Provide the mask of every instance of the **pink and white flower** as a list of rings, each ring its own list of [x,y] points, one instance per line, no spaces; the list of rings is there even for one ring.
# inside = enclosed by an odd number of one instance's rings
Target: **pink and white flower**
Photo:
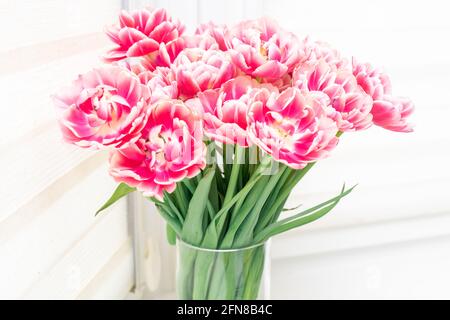
[[[195,34],[202,37],[211,37],[215,41],[217,45],[219,50],[223,51],[227,51],[231,46],[229,42],[229,33],[227,25],[217,25],[212,22],[208,22],[197,27]]]
[[[148,100],[150,96],[148,88],[140,83],[139,79],[126,69],[115,66],[110,66],[102,68],[95,69],[81,76],[68,88],[62,90],[54,96],[54,101],[60,112],[59,122],[65,141],[83,147],[92,147],[96,148],[106,146],[121,147],[127,143],[131,143],[138,139],[145,124],[148,116],[147,111]]]
[[[149,104],[153,104],[162,99],[178,99],[178,86],[173,72],[170,68],[162,67],[158,67],[153,71],[148,70],[141,60],[134,63],[127,61],[122,61],[118,64],[128,69],[138,77],[142,84],[147,86],[150,91],[150,95]]]
[[[295,35],[283,30],[273,21],[266,18],[255,20],[245,21],[234,27],[230,32],[230,41],[231,47],[230,51],[234,64],[246,74],[256,77],[272,80],[276,80],[283,77],[294,69],[301,59],[300,43]]]
[[[380,70],[375,68],[368,63],[359,63],[354,58],[352,62],[353,72],[359,86],[368,94],[373,98],[373,106],[371,110],[374,124],[392,131],[403,132],[413,132],[413,126],[407,122],[407,118],[411,115],[414,109],[414,105],[409,99],[400,97],[394,97],[392,94],[391,82],[388,76]]]
[[[260,88],[261,86],[258,82],[248,77],[241,76],[224,83],[220,89],[214,90],[208,90],[198,94],[203,114],[205,134],[212,139],[223,143],[236,144],[246,147],[250,145],[247,132],[247,114],[251,96],[251,91],[255,88]]]
[[[163,99],[177,99],[179,94],[178,89],[178,85],[174,78],[174,75],[171,69],[167,68],[157,68],[152,74],[147,84],[151,92],[150,104],[154,104]]]
[[[251,140],[263,150],[269,154],[275,159],[295,169],[302,169],[309,163],[314,162],[327,156],[332,149],[337,145],[338,140],[336,136],[338,129],[335,122],[327,116],[327,106],[320,94],[303,92],[296,88],[289,88],[280,94],[273,93],[266,89],[261,89],[255,95],[248,114],[248,132]]]
[[[344,68],[338,68],[334,65],[326,63],[324,60],[320,60],[313,65],[302,65],[294,71],[293,80],[295,85],[301,89],[312,92],[316,91],[325,93],[329,98],[329,104],[333,107],[334,111],[330,115],[336,122],[340,131],[345,132],[366,129],[372,125],[372,118],[371,111],[373,102],[370,96],[363,91],[358,85],[355,78],[351,72]]]
[[[401,132],[413,132],[413,126],[407,122],[408,117],[414,112],[414,106],[410,99],[399,97],[393,97],[388,95],[383,97],[383,99],[374,101],[373,107],[371,112],[373,116],[373,121],[375,125],[379,126],[392,131]]]
[[[201,118],[186,106],[181,100],[162,100],[153,106],[146,126],[143,131],[142,137],[135,143],[112,152],[110,158],[110,173],[117,182],[123,182],[142,191],[145,196],[155,197],[162,201],[164,191],[171,193],[176,187],[176,183],[184,179],[196,176],[206,165],[205,155],[206,147],[202,140],[202,125]]]
[[[195,35],[191,36],[187,35],[184,35],[168,43],[161,43],[159,49],[143,57],[143,65],[145,65],[148,70],[153,70],[159,67],[170,67],[174,62],[178,56],[183,50],[188,49],[200,49],[205,50],[214,49],[218,49],[218,45],[215,40],[211,37],[206,35],[205,36]]]
[[[174,63],[173,68],[178,85],[179,93],[182,98],[187,99],[194,97],[197,93],[205,91],[209,89],[217,89],[225,82],[235,77],[236,71],[227,53],[216,50],[186,49],[178,56]]]
[[[303,40],[303,44],[304,50],[307,56],[307,61],[301,61],[307,64],[312,64],[316,63],[320,60],[324,60],[328,64],[336,66],[338,68],[346,68],[350,66],[348,60],[341,56],[340,52],[327,43],[318,41],[313,41],[308,37]]]
[[[119,17],[119,24],[111,26],[105,31],[107,35],[117,46],[109,51],[105,56],[105,60],[110,62],[124,59],[130,57],[141,57],[160,50],[160,44],[168,43],[177,39],[183,34],[185,27],[177,20],[172,19],[164,9],[149,10],[144,9],[138,11],[130,12],[122,11]]]
[[[353,59],[352,62],[353,74],[355,77],[358,84],[365,92],[371,96],[374,101],[381,99],[386,95],[391,95],[392,93],[391,82],[388,76],[384,73],[367,63],[360,63]]]

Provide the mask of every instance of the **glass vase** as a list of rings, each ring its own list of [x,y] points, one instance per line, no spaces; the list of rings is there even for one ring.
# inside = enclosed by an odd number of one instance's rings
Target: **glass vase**
[[[260,244],[240,249],[206,249],[192,246],[177,239],[177,259],[176,282],[177,298],[181,300],[268,300],[270,293],[270,242]]]

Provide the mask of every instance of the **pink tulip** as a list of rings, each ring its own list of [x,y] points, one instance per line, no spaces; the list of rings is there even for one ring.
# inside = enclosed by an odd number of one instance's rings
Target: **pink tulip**
[[[373,120],[374,124],[389,130],[400,132],[412,132],[413,130],[412,125],[407,122],[407,118],[411,115],[414,110],[413,104],[410,100],[406,98],[395,97],[389,96],[384,96],[382,100],[375,100],[373,106],[372,110]]]
[[[308,65],[302,65],[294,71],[294,84],[301,89],[313,92],[316,91],[324,93],[329,97],[329,104],[333,107],[334,111],[330,116],[335,120],[340,131],[345,132],[366,129],[372,125],[372,116],[370,112],[372,107],[373,102],[370,96],[363,91],[358,85],[355,78],[351,72],[344,68],[339,68],[332,64],[327,63],[322,59],[314,64]]]
[[[61,112],[59,122],[65,140],[81,147],[94,147],[109,146],[120,147],[126,144],[136,141],[139,137],[147,119],[147,105],[149,97],[149,91],[147,87],[141,84],[138,78],[126,69],[115,66],[110,66],[96,69],[78,77],[71,87],[61,90],[54,98],[55,103]]]
[[[223,143],[236,144],[246,147],[250,144],[247,133],[247,115],[250,98],[250,94],[253,88],[258,88],[262,86],[256,81],[248,77],[241,76],[228,81],[219,89],[206,91],[198,94],[203,114],[205,133],[209,138]]]
[[[236,73],[235,69],[227,53],[215,50],[190,49],[186,49],[176,59],[173,67],[178,85],[180,96],[186,99],[194,97],[197,93],[212,89],[220,88],[223,83],[235,77]]]
[[[283,91],[288,88],[292,86],[292,77],[290,74],[286,74],[286,75],[278,79],[260,79],[260,82],[263,84],[269,84],[276,87],[279,91]]]
[[[118,46],[109,51],[105,56],[105,60],[110,62],[124,59],[130,57],[141,57],[156,52],[160,49],[160,44],[165,44],[177,39],[183,34],[185,27],[177,20],[172,19],[164,9],[150,10],[144,9],[138,11],[130,12],[122,11],[119,17],[119,25],[114,25],[106,29],[107,36]]]
[[[248,115],[248,131],[250,139],[263,150],[269,154],[275,159],[295,169],[302,169],[309,163],[328,156],[329,152],[337,145],[338,140],[336,136],[338,129],[335,122],[327,116],[328,108],[321,94],[302,92],[296,88],[288,88],[279,95],[266,89],[260,89],[254,96]]]
[[[217,45],[219,50],[223,51],[227,51],[231,46],[229,42],[228,27],[225,25],[217,25],[212,22],[207,22],[209,23],[202,24],[196,29],[195,34],[204,37],[209,37],[213,38]]]
[[[362,89],[373,98],[374,102],[371,112],[374,124],[389,130],[400,132],[409,132],[413,131],[412,125],[407,123],[407,119],[412,113],[414,109],[413,103],[408,98],[396,97],[392,96],[391,82],[388,76],[384,73],[367,63],[360,63],[353,59],[352,63],[353,69],[353,73],[356,78],[357,82]]]
[[[149,71],[141,60],[135,63],[131,63],[128,61],[121,61],[120,65],[126,68],[132,72],[138,77],[142,84],[147,86],[150,91],[150,95],[149,104],[153,104],[157,102],[162,99],[178,99],[178,88],[177,83],[174,78],[174,74],[170,68],[161,67],[157,67],[154,71]]]
[[[218,49],[218,45],[215,40],[211,37],[206,35],[204,36],[196,35],[192,36],[185,35],[172,41],[168,43],[160,43],[159,49],[143,57],[144,61],[143,63],[148,70],[153,70],[159,67],[171,67],[175,60],[181,52],[185,49],[200,49],[205,50],[214,49]]]
[[[157,103],[161,99],[178,99],[178,85],[174,78],[174,76],[171,69],[167,68],[157,68],[152,74],[147,84],[151,92],[151,96],[150,101],[151,104]]]
[[[279,28],[275,22],[267,18],[263,18],[258,20],[241,22],[230,31],[230,41],[231,47],[230,52],[234,64],[246,74],[256,77],[272,80],[277,80],[283,77],[294,69],[301,59],[301,53],[300,44],[296,36]]]
[[[308,58],[305,62],[308,64],[312,64],[316,63],[320,60],[324,60],[328,64],[336,66],[338,68],[348,68],[349,64],[348,60],[342,57],[339,51],[334,48],[327,43],[318,41],[313,41],[309,37],[304,39],[303,44],[305,52]]]
[[[359,86],[368,94],[375,100],[382,99],[386,95],[392,95],[391,83],[390,79],[386,74],[366,63],[365,64],[357,62],[355,58],[352,61],[353,73]]]
[[[206,165],[205,155],[206,147],[202,140],[202,127],[201,118],[189,109],[181,100],[162,100],[152,108],[146,127],[145,126],[141,139],[125,148],[114,150],[110,157],[110,173],[117,182],[123,182],[143,192],[145,196],[155,197],[162,201],[164,191],[173,192],[176,187],[176,183],[186,178],[191,178],[197,175]]]

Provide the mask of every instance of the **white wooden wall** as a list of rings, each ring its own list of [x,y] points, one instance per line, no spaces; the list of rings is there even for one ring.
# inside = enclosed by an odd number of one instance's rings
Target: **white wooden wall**
[[[134,201],[134,207],[140,213],[129,224],[126,202],[121,202],[100,218],[93,218],[93,212],[115,187],[106,172],[105,155],[82,151],[61,143],[54,119],[55,115],[49,96],[59,87],[98,63],[98,56],[108,43],[101,32],[105,24],[113,22],[124,2],[133,8],[150,4],[164,7],[187,23],[192,31],[196,23],[211,20],[227,23],[263,15],[271,16],[300,36],[308,34],[331,43],[345,52],[384,67],[392,76],[395,93],[412,97],[417,106],[415,134],[402,135],[375,129],[355,135],[346,134],[333,157],[322,162],[307,176],[292,198],[291,203],[313,204],[337,192],[343,182],[359,184],[358,188],[328,217],[319,222],[275,239],[273,245],[272,298],[450,298],[448,268],[450,264],[450,206],[447,200],[450,191],[450,132],[447,125],[450,114],[447,89],[450,79],[450,22],[447,18],[448,7],[445,1],[433,0],[398,1],[266,0],[89,0],[70,1],[58,0],[0,1],[0,23],[2,39],[0,43],[0,76],[2,123],[0,127],[0,164],[2,168],[0,194],[0,298],[125,298],[134,285],[152,299],[173,290],[174,251],[165,244],[163,224],[150,205]],[[139,227],[135,249],[138,264],[133,263],[133,242],[129,231],[136,223]]]
[[[416,132],[412,134],[399,134],[375,128],[366,132],[344,135],[339,147],[331,158],[323,161],[309,174],[295,191],[290,201],[291,205],[302,203],[306,206],[320,202],[338,192],[343,182],[360,184],[356,190],[336,208],[331,215],[311,225],[279,237],[273,240],[272,298],[450,298],[450,276],[448,270],[450,263],[450,172],[450,131],[447,124],[450,117],[450,105],[447,95],[450,78],[450,20],[446,19],[450,8],[445,1],[435,0],[394,1],[320,0],[316,1],[300,0],[160,0],[156,1],[136,1],[165,7],[190,25],[211,20],[222,23],[232,23],[245,18],[253,18],[266,15],[277,19],[281,25],[302,36],[308,35],[330,43],[348,55],[352,55],[384,68],[391,76],[396,94],[411,97],[418,108],[412,121],[416,124]],[[159,264],[163,274],[172,272],[173,253],[161,244],[158,251],[161,258]],[[166,275],[165,290],[171,288],[171,277]],[[160,296],[157,289],[152,295]]]
[[[94,212],[116,187],[106,171],[106,154],[80,151],[76,148],[62,143],[55,119],[56,114],[50,96],[60,87],[99,63],[99,54],[109,44],[102,33],[104,25],[113,22],[122,5],[120,0],[83,0],[75,1],[53,0],[26,0],[22,1],[0,0],[0,27],[1,31],[0,54],[1,121],[0,130],[0,248],[0,298],[53,298],[57,299],[100,298],[121,299],[127,295],[134,284],[133,252],[128,227],[126,201],[118,204],[102,217],[94,218]]]
[[[450,205],[447,200],[450,195],[450,132],[447,127],[450,116],[450,103],[447,97],[447,87],[450,83],[450,22],[446,17],[449,7],[446,1],[360,1],[352,0],[336,1],[326,0],[310,1],[266,0],[264,9],[267,14],[276,18],[286,27],[300,34],[308,34],[331,43],[345,52],[385,68],[391,76],[395,94],[410,96],[418,108],[412,121],[416,123],[416,133],[403,135],[375,129],[356,135],[345,134],[339,147],[331,158],[319,163],[304,180],[291,199],[291,203],[313,204],[338,191],[340,182],[359,183],[357,189],[337,207],[332,214],[321,221],[275,239],[273,247],[273,297],[278,298],[450,298],[448,267],[450,263]]]

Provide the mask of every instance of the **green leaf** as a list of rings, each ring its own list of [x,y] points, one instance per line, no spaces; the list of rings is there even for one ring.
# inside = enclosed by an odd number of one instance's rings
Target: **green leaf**
[[[189,201],[186,195],[185,191],[185,187],[182,183],[178,183],[176,188],[174,192],[174,195],[178,205],[178,207],[180,210],[183,216],[185,216],[187,212]]]
[[[216,172],[213,183],[211,185],[209,196],[210,201],[209,202],[213,210],[214,214],[219,211],[220,207],[219,194],[218,187],[217,187],[219,176],[218,178],[217,172],[220,170],[216,170]],[[213,216],[210,218],[213,219]]]
[[[207,207],[210,218],[211,219],[213,218],[215,211],[216,213],[219,209],[219,205],[220,206],[218,202],[216,203],[213,201],[219,201],[219,194],[217,194],[217,187],[216,183],[212,183],[211,185],[210,196],[211,199],[208,200]],[[195,194],[196,187],[192,181],[188,179],[184,179],[182,183],[186,187],[190,194],[191,195]],[[220,175],[220,170],[216,170],[215,179],[216,181],[218,178],[218,171]]]
[[[277,201],[280,196],[280,192],[292,174],[293,170],[287,167],[282,176],[279,180],[276,186],[264,205],[262,210],[262,214],[255,228],[255,233],[259,232],[272,222],[277,220],[276,216],[281,210],[284,206],[287,199],[283,203],[278,205],[278,207],[274,207],[274,203]]]
[[[271,176],[270,177],[269,181],[262,186],[261,191],[256,188],[254,189],[255,197],[256,202],[251,201],[249,205],[252,207],[250,214],[245,215],[245,220],[237,227],[239,228],[236,234],[233,244],[238,247],[244,246],[250,244],[253,237],[255,227],[260,217],[260,215],[264,215],[264,212],[260,212],[269,197],[271,193],[276,186],[281,177],[287,168],[284,166],[279,168],[277,173]]]
[[[229,158],[228,153],[230,153],[231,145],[230,145],[223,143],[222,146],[222,159],[223,163],[224,181],[227,186],[230,178],[231,170],[232,165],[229,163],[228,158]]]
[[[224,203],[221,209],[217,213],[214,218],[210,223],[206,231],[206,232],[202,247],[207,248],[215,249],[217,247],[219,240],[219,234],[220,236],[227,220],[227,215],[230,209],[239,201],[243,201],[247,195],[253,188],[260,179],[263,173],[267,170],[270,165],[270,158],[265,158],[258,166],[254,173],[250,179],[247,183],[228,203]]]
[[[241,177],[240,173],[241,171],[240,169],[242,165],[243,160],[245,156],[245,148],[241,147],[237,144],[235,148],[235,155],[231,172],[230,180],[229,180],[226,193],[224,203],[225,204],[231,200],[235,193],[238,183],[239,177]]]
[[[264,221],[259,222],[256,228],[256,231],[260,231],[266,226],[269,221],[276,221],[278,218],[277,213],[279,214],[281,212],[280,208],[283,207],[289,196],[292,190],[297,184],[306,174],[313,167],[315,163],[310,163],[304,168],[300,170],[296,170],[290,169],[286,170],[286,173],[290,172],[284,184],[279,184],[280,188],[281,187],[275,200],[265,211],[264,216]]]
[[[164,192],[164,203],[168,205],[170,209],[170,212],[176,216],[181,224],[183,224],[184,220],[184,218],[183,216],[175,204],[170,194],[166,192]]]
[[[173,215],[168,207],[164,204],[159,203],[155,202],[155,206],[156,206],[160,214],[172,228],[177,234],[181,234],[181,226],[179,220],[175,217]]]
[[[209,225],[203,243],[202,247],[214,249],[218,246],[219,236],[221,233],[225,223],[228,211],[232,208],[234,204],[242,198],[245,198],[262,176],[258,175],[260,176],[250,180],[243,189],[236,194],[230,201],[221,208]]]
[[[284,208],[283,207],[282,212],[287,212],[296,210],[302,206],[302,204],[300,204],[296,206],[291,208]]]
[[[171,245],[175,245],[176,243],[176,235],[177,237],[175,230],[168,224],[166,224],[166,231],[168,242]]]
[[[196,186],[195,185],[191,179],[186,179],[182,181],[182,182],[187,188],[192,195],[195,193]]]
[[[221,248],[232,248],[235,238],[236,233],[241,225],[249,215],[263,191],[265,187],[268,183],[270,178],[269,176],[262,176],[258,183],[254,187],[245,199],[242,206],[239,207],[238,211],[233,210],[233,216],[228,229],[222,242]]]
[[[210,189],[215,173],[215,167],[213,167],[208,170],[204,176],[200,181],[190,201],[185,221],[184,222],[182,230],[182,239],[186,242],[195,245],[200,245],[203,238],[203,230],[202,226],[203,222],[203,216],[209,199],[208,198]]]
[[[120,183],[116,189],[113,194],[106,202],[95,214],[96,217],[98,214],[112,205],[120,199],[129,194],[137,190],[136,189],[136,188],[129,187],[128,185],[124,183]]]
[[[254,240],[256,243],[264,241],[275,235],[285,232],[292,229],[312,222],[322,217],[332,210],[339,202],[341,199],[351,193],[356,186],[353,187],[344,192],[345,184],[344,187],[339,195],[314,207],[282,220],[272,224],[263,230],[256,236]]]

